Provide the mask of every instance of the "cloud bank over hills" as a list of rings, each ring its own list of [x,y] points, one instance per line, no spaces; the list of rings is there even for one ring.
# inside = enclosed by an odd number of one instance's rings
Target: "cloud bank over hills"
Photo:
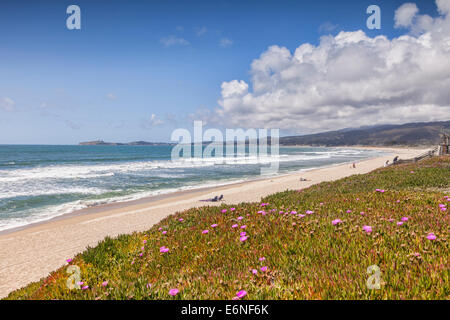
[[[414,3],[407,3],[398,8],[395,14],[395,27],[404,29],[406,34],[392,40],[384,36],[369,37],[361,30],[349,32],[342,31],[335,36],[323,36],[317,46],[306,43],[301,45],[292,52],[286,48],[275,45],[270,47],[251,63],[251,81],[235,80],[223,83],[217,116],[225,119],[232,125],[250,127],[268,127],[286,129],[301,133],[310,133],[354,126],[421,121],[448,120],[450,113],[450,0],[436,0],[438,17],[422,16]]]

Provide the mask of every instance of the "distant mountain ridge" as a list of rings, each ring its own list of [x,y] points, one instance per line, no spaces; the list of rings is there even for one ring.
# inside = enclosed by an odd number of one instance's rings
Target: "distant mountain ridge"
[[[440,141],[440,134],[442,129],[450,132],[450,121],[430,122],[410,123],[398,125],[388,125],[366,126],[358,128],[347,128],[339,130],[306,135],[279,137],[279,144],[282,146],[300,145],[319,146],[349,146],[356,145],[379,146],[422,146],[437,145]],[[102,140],[82,142],[78,145],[90,145],[113,146],[119,145],[142,146],[175,145],[176,143],[153,142],[139,141],[126,143],[106,142]],[[204,145],[210,144],[213,141],[203,141]],[[270,145],[270,136],[268,142]]]
[[[297,136],[280,137],[280,145],[300,145],[323,146],[365,145],[376,146],[409,146],[436,145],[439,143],[441,130],[450,130],[450,121],[438,121],[434,122],[430,122],[410,123],[398,125],[384,125],[355,128],[348,128],[340,130],[307,135]]]

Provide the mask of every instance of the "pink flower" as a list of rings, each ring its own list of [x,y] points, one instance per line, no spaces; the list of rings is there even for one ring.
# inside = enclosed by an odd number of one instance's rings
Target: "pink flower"
[[[397,203],[400,203],[400,200],[396,200]]]
[[[372,232],[372,228],[373,227],[369,226],[366,225],[361,228],[367,233],[371,233]]]
[[[297,211],[291,211],[291,214],[297,214]]]
[[[255,276],[257,274],[257,270],[256,269],[252,269],[251,273],[252,272]]]
[[[430,240],[435,240],[436,238],[435,234],[433,233],[429,233],[426,238]]]
[[[232,228],[237,228],[238,226],[238,224],[234,224],[233,223]]]
[[[146,285],[147,289],[150,289],[152,285],[153,284],[149,283]]]
[[[443,208],[442,206],[441,211],[446,211],[448,209],[444,207]]]
[[[302,218],[306,216],[302,214],[300,214],[299,213],[298,217]]]
[[[104,281],[103,283],[102,281],[102,286],[104,287],[108,285],[108,281]]]
[[[397,222],[397,225],[400,226],[405,222]]]
[[[355,199],[358,201],[361,199],[357,198]]]
[[[167,234],[167,231],[163,231],[162,233],[163,235]]]
[[[235,208],[234,207],[229,210],[231,211],[235,211]]]
[[[350,213],[352,212],[352,210],[348,210],[345,212]]]
[[[265,213],[265,211],[261,210],[256,213]]]
[[[265,257],[261,257],[260,256],[259,261],[263,261],[267,259]]]
[[[266,272],[268,269],[268,267],[266,266],[264,266],[259,269],[263,272]]]
[[[89,288],[89,286],[87,285],[85,286],[84,287],[83,285],[82,290],[85,290]]]
[[[304,213],[309,214],[313,214],[314,212],[315,211],[308,210]]]
[[[293,221],[292,226],[295,226],[297,224],[294,222]]]
[[[147,240],[143,240],[143,243],[146,244],[147,242]]]
[[[403,217],[402,216],[401,221],[405,222],[408,221],[408,217]]]
[[[77,281],[77,285],[81,286],[82,285],[85,283],[82,281],[78,282]]]
[[[336,219],[332,221],[333,226],[334,225],[338,225],[336,224],[342,223],[342,220],[340,219]]]
[[[239,228],[244,229],[248,226],[244,225],[243,225]]]
[[[226,209],[222,209],[221,211],[222,213],[226,213],[228,211]]]
[[[241,232],[240,235],[241,237],[246,236],[246,232]]]
[[[283,214],[284,212],[283,211],[279,211],[279,214]]]
[[[241,238],[240,236],[240,241],[243,242],[247,240],[249,238],[246,236],[242,236]]]
[[[162,247],[160,247],[160,251],[161,253],[165,253],[169,251],[169,248],[168,248],[164,246]]]
[[[140,253],[139,256],[142,257],[143,255],[143,253]]]
[[[361,215],[365,215],[365,212],[360,212]]]
[[[445,207],[447,206],[444,204],[439,204],[439,206],[440,208]]]
[[[181,221],[179,222],[181,222],[185,219],[181,218],[177,220]]]
[[[209,233],[209,230],[204,230],[203,229],[202,234],[206,234]]]
[[[241,216],[237,218],[238,221],[243,219],[243,217]]]
[[[212,224],[211,227],[214,228],[218,226],[218,224]]]
[[[65,261],[69,263],[73,261],[73,259],[71,258],[69,259],[68,259]]]
[[[178,294],[179,292],[179,290],[175,288],[176,289],[170,289],[169,291],[169,295],[174,296]]]
[[[143,247],[141,247],[142,252],[145,248],[144,245]]]
[[[247,295],[247,292],[244,290],[240,290],[242,291],[237,292],[236,296],[238,299],[242,298]]]
[[[159,231],[163,230],[162,229],[162,227],[158,228]]]
[[[325,204],[322,202],[320,202],[320,205],[323,206]]]

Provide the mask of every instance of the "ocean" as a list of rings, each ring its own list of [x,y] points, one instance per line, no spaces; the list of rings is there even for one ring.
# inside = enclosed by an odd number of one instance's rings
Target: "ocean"
[[[279,154],[261,159],[243,154],[237,157],[233,163],[217,163],[217,159],[208,158],[171,161],[172,146],[59,146],[37,145],[0,145],[0,231],[35,223],[91,206],[113,202],[133,200],[150,196],[197,188],[222,185],[242,181],[261,178],[261,167],[270,165],[270,161],[279,160],[278,174],[282,174],[341,163],[355,161],[380,155],[380,151],[351,148],[280,147]]]

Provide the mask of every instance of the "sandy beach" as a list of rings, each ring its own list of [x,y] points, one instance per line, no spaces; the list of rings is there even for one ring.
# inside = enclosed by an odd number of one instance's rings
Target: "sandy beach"
[[[323,181],[331,181],[355,174],[363,174],[383,166],[386,160],[392,161],[393,156],[397,155],[402,159],[407,159],[418,155],[429,149],[387,148],[377,148],[390,153],[385,156],[361,161],[356,164],[356,168],[352,168],[348,163],[334,166],[316,169],[304,172],[211,188],[179,192],[164,196],[117,204],[107,205],[88,209],[24,228],[0,233],[0,297],[4,297],[11,291],[38,280],[66,263],[66,259],[70,258],[82,251],[88,246],[94,246],[101,240],[107,236],[113,237],[121,234],[147,230],[162,219],[176,212],[205,205],[236,204],[242,202],[249,202],[258,201],[263,197],[279,191],[302,189]],[[211,198],[219,194],[223,194],[225,199],[221,203],[201,202],[201,199]],[[308,181],[300,181],[300,177],[304,178]]]

